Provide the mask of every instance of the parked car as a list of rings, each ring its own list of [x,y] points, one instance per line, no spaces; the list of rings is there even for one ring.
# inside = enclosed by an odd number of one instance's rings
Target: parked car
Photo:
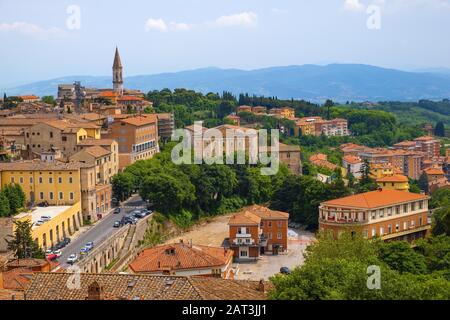
[[[144,218],[147,214],[148,211],[145,209],[141,210],[136,210],[135,214],[134,212],[134,217],[139,219],[140,218]]]
[[[138,220],[134,217],[127,215],[129,216],[125,216],[123,219],[123,224],[135,224],[137,221]]]
[[[117,208],[115,208],[113,212],[115,214],[120,214],[121,210],[121,208],[119,207]]]
[[[289,268],[287,267],[281,267],[280,269],[280,273],[283,274],[290,274],[291,272]]]
[[[39,219],[45,222],[51,220],[51,217],[49,216],[43,216],[39,217],[42,219]]]
[[[58,243],[55,247],[56,250],[59,250],[65,247],[65,243],[62,241]]]
[[[121,225],[121,221],[118,221],[118,220],[114,222],[113,227],[115,228],[119,228]]]
[[[72,264],[76,262],[78,260],[78,256],[76,254],[72,254],[68,257],[67,262],[67,263]]]
[[[71,241],[71,239],[69,238],[64,238],[62,242],[65,244],[66,247]]]
[[[91,242],[86,243],[85,248],[87,248],[89,251],[93,249],[94,247],[94,242],[91,241]]]
[[[57,256],[57,258],[61,257],[62,253],[61,250],[58,249],[54,251],[53,254]]]
[[[45,252],[45,254],[46,256],[54,253],[53,252],[51,249],[47,249]]]
[[[53,254],[46,255],[46,259],[49,261],[53,261],[57,259],[58,257],[56,254],[52,253]]]
[[[44,221],[40,220],[37,221],[33,224],[36,226],[40,226],[45,223]]]
[[[89,250],[88,248],[84,247],[83,246],[80,250],[80,255],[84,255],[88,254]]]

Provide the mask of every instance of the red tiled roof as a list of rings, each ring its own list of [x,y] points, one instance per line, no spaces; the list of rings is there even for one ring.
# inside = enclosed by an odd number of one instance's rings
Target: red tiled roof
[[[399,174],[395,174],[397,175],[383,177],[376,180],[378,182],[407,182],[409,181],[407,177],[403,175]]]
[[[418,194],[395,190],[379,189],[381,190],[374,191],[353,195],[347,197],[326,201],[321,205],[332,206],[352,207],[361,208],[374,208],[388,206],[411,201],[428,199],[429,197],[424,195]]]
[[[149,272],[147,273],[160,272],[167,269],[174,270],[201,269],[210,269],[214,267],[222,267],[228,264],[232,260],[233,252],[224,248],[218,247],[213,247],[197,245],[191,245],[184,243],[175,243],[155,247],[143,250],[134,261],[129,264],[130,269],[137,273]]]

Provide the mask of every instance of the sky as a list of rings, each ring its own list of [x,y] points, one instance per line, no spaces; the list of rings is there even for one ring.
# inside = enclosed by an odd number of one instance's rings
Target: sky
[[[406,70],[441,67],[450,68],[450,0],[163,0],[95,0],[13,0],[0,0],[0,86],[9,86],[70,75],[110,75],[115,47],[119,47],[125,76],[170,72],[214,66],[224,68],[254,69],[272,66],[339,63],[360,63]]]

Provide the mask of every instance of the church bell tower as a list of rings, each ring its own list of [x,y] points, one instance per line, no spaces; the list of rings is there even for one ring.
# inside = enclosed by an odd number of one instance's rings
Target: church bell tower
[[[123,69],[119,53],[117,46],[116,48],[113,66],[113,91],[119,94],[122,95],[123,91],[123,80],[122,71]]]

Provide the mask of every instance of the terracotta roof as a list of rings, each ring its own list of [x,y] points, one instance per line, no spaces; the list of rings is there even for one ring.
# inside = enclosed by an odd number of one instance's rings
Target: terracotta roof
[[[244,208],[239,212],[231,217],[228,224],[231,225],[251,225],[260,224],[261,220],[284,219],[289,219],[289,213],[280,211],[272,210],[266,207],[258,205],[253,205]]]
[[[362,162],[361,158],[357,157],[358,156],[346,155],[348,156],[344,156],[343,159],[346,162],[350,164],[355,164],[362,163]]]
[[[424,170],[426,174],[431,175],[443,175],[445,174],[443,170],[440,168],[429,168]]]
[[[67,273],[36,273],[33,278],[25,294],[26,300],[86,300],[88,296],[88,288],[96,282],[101,288],[104,299],[113,300],[262,300],[266,299],[265,293],[259,290],[259,282],[228,280],[211,277],[158,276],[154,275],[120,274],[107,273],[97,274],[80,273],[80,280],[81,288],[76,290],[69,289],[66,284],[72,275]]]
[[[39,97],[34,95],[23,95],[25,96],[20,96],[20,98],[22,98],[24,100],[39,99]]]
[[[156,115],[152,114],[146,114],[148,115],[135,116],[122,119],[119,121],[127,123],[131,125],[138,126],[148,125],[149,124],[156,123],[157,121]]]
[[[230,225],[259,225],[261,221],[261,218],[253,213],[248,211],[243,211],[241,212],[236,214],[231,217],[228,223]]]
[[[289,217],[289,213],[270,209],[266,207],[258,205],[254,205],[244,208],[244,209],[249,211],[255,214],[261,218],[264,219],[286,219]]]
[[[408,177],[405,176],[400,174],[395,174],[397,175],[383,177],[376,180],[378,182],[409,182]]]
[[[7,162],[0,163],[0,171],[24,171],[31,170],[29,171],[38,170],[46,171],[61,170],[77,170],[80,168],[80,164],[75,162],[64,163],[62,162],[54,162],[52,163],[39,160],[25,160],[27,161]]]
[[[87,148],[80,152],[85,152],[91,155],[96,158],[102,157],[111,154],[111,152],[100,146],[96,145]]]
[[[119,95],[118,94],[112,91],[103,91],[99,93],[100,98],[101,97],[108,98],[115,98]]]
[[[123,96],[117,99],[119,101],[143,101],[144,99],[140,97],[132,96]]]
[[[23,267],[25,268],[44,267],[47,263],[48,265],[48,261],[43,259],[28,258],[26,259],[18,259],[12,260],[6,263],[6,267],[7,269],[14,268],[19,268]]]
[[[112,139],[84,139],[78,143],[78,145],[83,146],[109,146],[116,140]]]
[[[354,195],[342,198],[326,201],[320,205],[333,206],[351,207],[364,208],[374,208],[387,206],[411,201],[428,199],[429,197],[424,195],[418,194],[395,190],[380,189],[380,190],[373,191]]]
[[[134,261],[129,264],[130,269],[137,273],[152,272],[161,272],[167,269],[175,270],[198,269],[210,269],[214,267],[222,267],[228,264],[232,260],[233,252],[224,248],[218,247],[213,247],[198,245],[191,245],[184,243],[175,243],[155,247],[143,250]]]
[[[3,282],[3,288],[13,290],[26,290],[29,284],[34,273],[30,268],[18,267],[20,268],[14,268],[8,271],[4,271],[2,274]]]
[[[300,147],[296,145],[289,145],[281,143],[279,143],[279,152],[300,152]],[[258,150],[263,152],[267,150],[272,150],[272,147],[270,146],[261,146]]]
[[[14,290],[6,289],[0,289],[0,300],[24,300],[24,296],[23,292]]]
[[[419,137],[415,139],[413,140],[415,141],[429,141],[434,140],[438,141],[436,139],[431,136],[421,136],[423,137]]]

